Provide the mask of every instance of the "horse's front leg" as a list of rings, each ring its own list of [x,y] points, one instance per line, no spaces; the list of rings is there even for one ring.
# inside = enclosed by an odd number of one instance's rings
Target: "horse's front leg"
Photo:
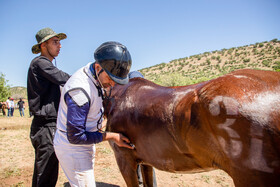
[[[109,143],[114,151],[116,160],[121,173],[128,187],[139,187],[136,169],[137,169],[137,163],[133,155],[131,150],[125,148],[121,148],[119,147],[115,144],[111,142]]]
[[[144,187],[155,187],[157,186],[156,181],[154,178],[155,176],[153,173],[153,168],[151,166],[142,164],[140,167],[141,167],[141,171],[143,180],[143,183]]]

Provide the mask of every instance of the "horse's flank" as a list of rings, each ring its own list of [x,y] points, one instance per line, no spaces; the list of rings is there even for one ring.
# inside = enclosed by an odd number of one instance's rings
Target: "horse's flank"
[[[280,184],[280,73],[267,71],[253,70],[240,70],[209,81],[189,86],[173,87],[163,87],[141,78],[132,79],[128,85],[116,86],[113,90],[113,99],[106,109],[108,119],[107,130],[122,133],[129,137],[132,143],[136,146],[136,150],[132,151],[118,147],[112,144],[119,166],[128,186],[135,186],[134,169],[137,163],[142,163],[168,172],[194,172],[205,171],[219,168],[227,172],[233,179],[236,186],[246,186],[261,185],[276,186]]]

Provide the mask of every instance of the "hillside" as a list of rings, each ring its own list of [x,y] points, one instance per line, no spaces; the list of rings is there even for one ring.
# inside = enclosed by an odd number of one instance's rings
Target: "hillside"
[[[11,96],[11,97],[15,99],[15,100],[19,100],[20,98],[27,99],[27,88],[25,87],[12,87],[10,88]]]
[[[280,70],[280,40],[274,39],[269,42],[263,42],[239,47],[235,47],[228,49],[223,49],[219,50],[195,55],[170,61],[169,63],[163,63],[150,67],[139,70],[146,78],[161,85],[168,86],[173,86],[186,85],[195,83],[215,78],[221,75],[228,73],[237,69],[241,69],[248,68],[252,69],[273,70]]]
[[[235,47],[228,49],[224,49],[195,55],[170,61],[169,63],[162,63],[157,65],[142,69],[140,71],[147,79],[164,86],[172,86],[187,85],[215,78],[222,75],[238,69],[242,69],[246,68],[268,70],[276,70],[280,71],[280,40],[274,39],[269,42],[263,42],[239,47]],[[18,99],[21,97],[25,99],[27,98],[27,91],[25,87],[12,87],[10,90],[13,98]]]

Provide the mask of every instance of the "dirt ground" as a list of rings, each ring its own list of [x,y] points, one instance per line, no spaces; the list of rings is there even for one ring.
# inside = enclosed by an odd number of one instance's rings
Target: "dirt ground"
[[[13,187],[31,186],[33,168],[34,158],[34,152],[29,138],[30,126],[32,118],[26,117],[20,117],[16,112],[16,116],[11,118],[0,116],[0,187],[14,186]],[[225,172],[218,170],[194,174],[178,174],[155,170],[157,181],[159,187],[165,186],[196,187],[211,187],[224,186],[233,187],[234,185],[232,180]],[[96,145],[97,149],[95,164],[95,176],[97,187],[107,187],[126,186],[116,163],[113,152],[106,141]],[[59,179],[57,185],[58,187],[65,186],[69,186],[67,179],[60,168]]]

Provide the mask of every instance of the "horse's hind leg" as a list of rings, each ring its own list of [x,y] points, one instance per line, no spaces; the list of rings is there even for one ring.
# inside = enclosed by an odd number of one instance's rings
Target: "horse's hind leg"
[[[156,181],[156,179],[154,179],[155,175],[153,173],[153,168],[151,166],[147,165],[141,165],[141,170],[143,181],[143,183],[144,187],[155,187],[157,186]]]

